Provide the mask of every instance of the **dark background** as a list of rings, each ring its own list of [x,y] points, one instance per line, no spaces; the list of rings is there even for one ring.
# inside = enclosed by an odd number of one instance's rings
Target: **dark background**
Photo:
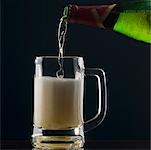
[[[109,106],[106,118],[100,126],[87,134],[87,139],[116,140],[122,139],[125,140],[148,140],[149,138],[150,98],[149,80],[150,76],[150,45],[145,43],[134,40],[113,31],[79,25],[69,25],[65,48],[65,55],[83,55],[87,66],[92,67],[100,67],[105,70],[107,76],[108,96]],[[32,117],[33,95],[34,60],[36,55],[57,55],[58,50],[57,39],[57,27],[64,7],[69,3],[74,3],[84,5],[102,4],[107,3],[111,3],[114,1],[106,0],[95,1],[93,0],[53,0],[2,0],[2,100],[1,104],[2,120],[1,129],[2,133],[1,138],[4,140],[16,140],[14,139],[29,140],[32,133]],[[91,111],[91,105],[95,100],[93,97],[93,91],[91,94],[91,89],[88,89],[89,96],[87,109],[89,109],[88,114],[89,115]]]

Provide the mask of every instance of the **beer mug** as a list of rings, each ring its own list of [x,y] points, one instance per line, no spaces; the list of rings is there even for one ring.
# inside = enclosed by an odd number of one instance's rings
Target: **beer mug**
[[[107,109],[107,93],[105,72],[101,69],[97,68],[85,68],[84,61],[82,57],[72,56],[66,56],[62,58],[63,64],[63,68],[64,76],[60,77],[57,77],[56,73],[58,73],[59,68],[57,56],[39,56],[41,57],[36,57],[35,62],[34,92],[34,111],[33,126],[32,143],[35,148],[58,149],[78,149],[83,147],[85,142],[84,133],[96,127],[102,122],[105,117]],[[96,115],[90,120],[84,121],[83,116],[83,106],[84,84],[84,80],[85,76],[92,76],[96,78],[98,90],[98,110]]]

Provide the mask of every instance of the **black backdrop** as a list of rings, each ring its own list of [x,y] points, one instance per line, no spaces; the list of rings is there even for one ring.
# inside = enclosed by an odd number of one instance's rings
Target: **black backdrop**
[[[149,112],[150,108],[149,87],[150,68],[149,64],[150,56],[150,49],[148,44],[131,39],[113,31],[79,25],[69,25],[65,48],[65,55],[83,55],[86,62],[86,66],[93,67],[101,67],[106,71],[107,79],[109,108],[106,118],[100,126],[87,134],[87,139],[117,140],[115,139],[131,140],[135,140],[139,139],[144,140],[149,139]],[[32,131],[32,117],[33,93],[34,59],[36,55],[57,55],[57,27],[63,8],[69,3],[74,3],[84,5],[89,5],[97,4],[110,3],[113,1],[105,0],[96,1],[92,0],[58,0],[54,1],[48,0],[3,0],[2,3],[2,101],[1,105],[2,115],[2,139],[29,139]],[[95,100],[90,88],[88,90],[89,96],[87,109],[89,109],[88,114],[89,116],[91,109],[91,105]]]

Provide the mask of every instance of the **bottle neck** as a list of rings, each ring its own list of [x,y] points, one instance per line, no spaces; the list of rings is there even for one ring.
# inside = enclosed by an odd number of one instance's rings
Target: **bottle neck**
[[[90,6],[85,6],[69,5],[69,11],[68,22],[70,23],[74,23],[88,25],[103,28],[111,28],[117,19],[119,14],[119,13],[116,12],[117,6],[116,4],[111,4],[113,5],[108,5]]]

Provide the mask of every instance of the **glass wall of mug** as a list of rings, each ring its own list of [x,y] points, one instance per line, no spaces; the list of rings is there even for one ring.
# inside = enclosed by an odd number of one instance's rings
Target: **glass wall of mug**
[[[42,56],[40,57],[36,57],[35,62],[34,92],[34,108],[33,129],[32,142],[34,147],[39,148],[46,148],[55,149],[69,148],[74,149],[83,147],[85,141],[84,136],[84,131],[91,129],[101,123],[105,116],[106,112],[106,84],[104,71],[103,73],[101,69],[85,69],[84,65],[84,61],[82,57],[67,57],[59,58],[56,56]],[[84,76],[88,73],[94,76],[98,79],[99,101],[99,105],[98,112],[95,117],[85,122],[83,118],[83,105],[84,83]],[[104,89],[104,97],[102,102],[101,90],[100,89]],[[103,87],[101,88],[101,78],[98,76],[102,76]],[[98,70],[101,74],[96,75]]]

